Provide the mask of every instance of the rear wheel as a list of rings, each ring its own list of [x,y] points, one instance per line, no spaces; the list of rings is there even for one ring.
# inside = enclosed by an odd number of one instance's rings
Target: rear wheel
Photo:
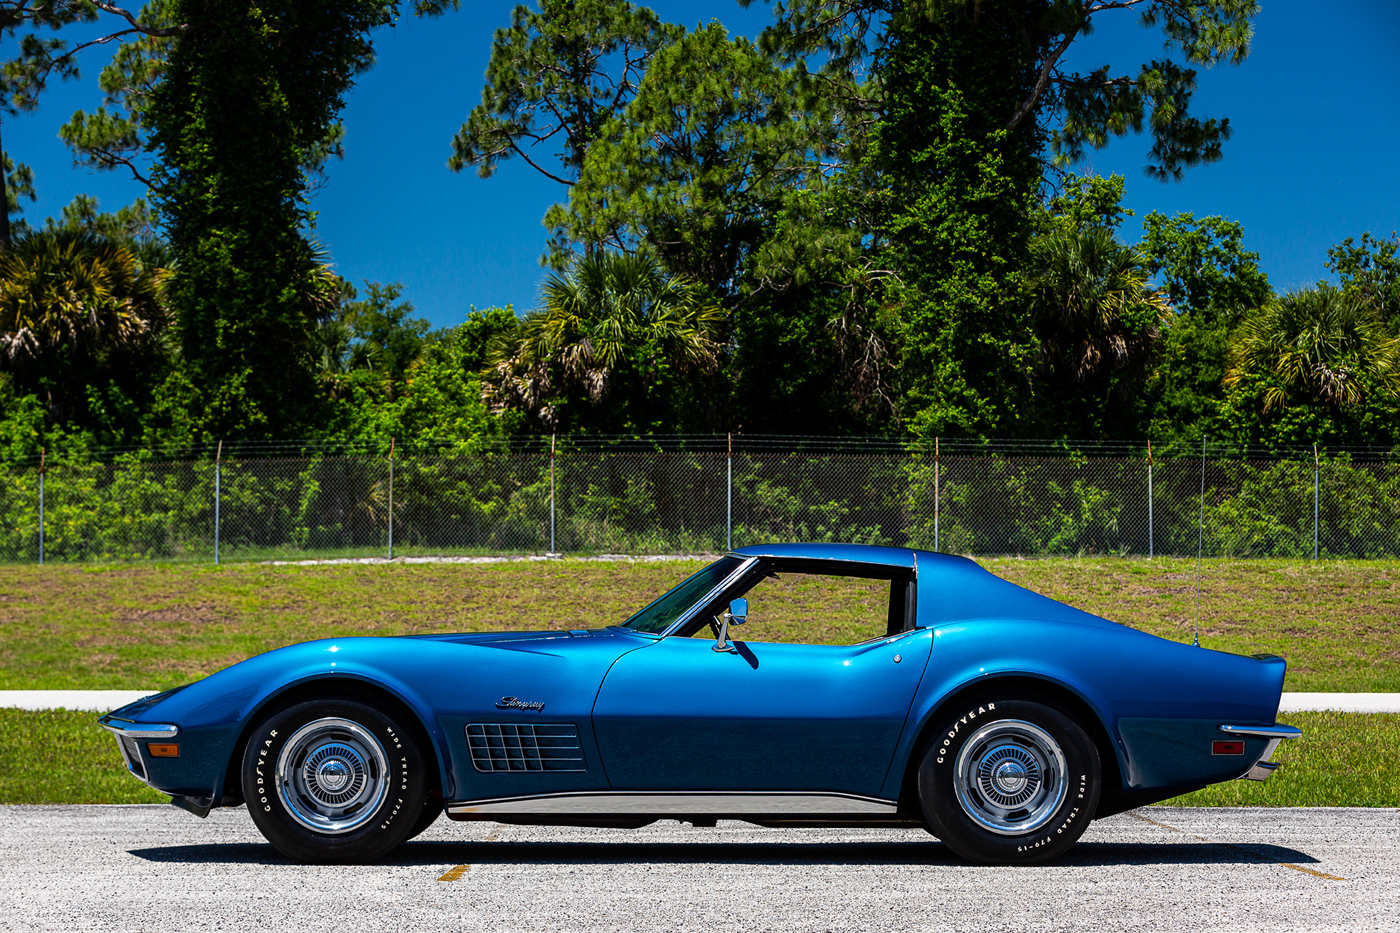
[[[408,838],[418,822],[427,794],[427,775],[423,756],[405,725],[373,707],[349,699],[325,699],[300,703],[267,716],[254,730],[243,758],[243,789],[253,820],[268,841],[290,858],[306,862],[360,862],[378,857]]]
[[[1094,814],[1101,790],[1098,751],[1085,729],[1067,713],[1040,702],[1016,697],[965,704],[947,713],[921,759],[918,783],[920,804],[931,831],[958,854],[972,861],[997,864],[1030,864],[1054,858],[1076,843]]]

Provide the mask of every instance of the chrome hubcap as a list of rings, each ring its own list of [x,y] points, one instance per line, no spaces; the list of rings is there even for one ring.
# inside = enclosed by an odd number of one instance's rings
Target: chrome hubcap
[[[279,755],[277,765],[277,782],[280,796],[293,818],[308,828],[320,833],[333,834],[348,832],[373,819],[386,795],[388,787],[387,759],[380,743],[367,729],[347,719],[326,718],[305,725],[290,737]]]
[[[960,805],[970,818],[989,831],[1002,835],[1018,835],[1034,831],[1047,823],[1064,801],[1067,791],[1065,758],[1057,742],[1043,729],[1031,723],[1018,720],[1004,720],[985,725],[966,741],[954,762],[954,789]]]

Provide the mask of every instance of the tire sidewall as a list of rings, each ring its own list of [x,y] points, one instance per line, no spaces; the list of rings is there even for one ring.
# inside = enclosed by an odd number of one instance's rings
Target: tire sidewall
[[[363,703],[346,699],[323,699],[299,703],[265,717],[252,731],[243,756],[242,776],[245,799],[256,825],[269,842],[290,858],[306,862],[352,862],[373,859],[406,840],[416,824],[427,793],[427,777],[423,757],[407,729],[391,717]],[[277,762],[288,740],[304,725],[325,718],[343,718],[359,724],[373,735],[383,748],[387,764],[388,788],[372,819],[353,830],[337,834],[318,833],[299,822],[290,814],[277,789]]]
[[[1033,864],[1054,858],[1072,846],[1086,829],[1096,809],[1101,791],[1101,772],[1097,748],[1085,729],[1073,718],[1043,702],[1013,697],[963,702],[937,716],[935,729],[923,752],[918,773],[918,793],[923,814],[931,832],[961,856],[972,861],[997,864]],[[995,834],[973,820],[964,810],[957,796],[954,779],[957,756],[969,739],[983,726],[1003,720],[1021,720],[1041,727],[1057,742],[1066,760],[1066,796],[1051,818],[1034,831],[1016,835]]]

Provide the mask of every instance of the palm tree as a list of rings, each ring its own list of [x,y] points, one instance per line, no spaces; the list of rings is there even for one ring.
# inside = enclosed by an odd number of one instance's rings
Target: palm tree
[[[1038,237],[1032,244],[1030,304],[1036,323],[1044,359],[1050,366],[1066,363],[1079,383],[1106,371],[1146,367],[1169,307],[1161,294],[1150,284],[1139,253],[1132,247],[1118,243],[1106,228],[1061,229]]]
[[[93,350],[129,345],[165,323],[164,287],[170,273],[159,249],[128,246],[84,231],[46,230],[22,235],[0,257],[0,359],[12,365],[37,360],[64,346]]]
[[[1288,407],[1290,394],[1302,394],[1337,408],[1358,404],[1371,389],[1393,394],[1400,391],[1400,339],[1390,332],[1380,312],[1362,296],[1323,284],[1281,296],[1242,324],[1232,348],[1231,365],[1225,377],[1225,385],[1233,388],[1251,376],[1272,376],[1264,397],[1264,409]]]
[[[515,407],[539,415],[548,424],[554,420],[549,398],[565,385],[580,388],[593,404],[601,402],[614,378],[623,369],[635,369],[643,392],[652,385],[661,366],[684,372],[712,369],[722,347],[715,337],[725,313],[700,284],[686,277],[669,274],[650,253],[627,254],[598,252],[579,258],[565,275],[551,274],[543,289],[544,307],[526,316],[518,329],[494,349],[487,395],[494,408]]]

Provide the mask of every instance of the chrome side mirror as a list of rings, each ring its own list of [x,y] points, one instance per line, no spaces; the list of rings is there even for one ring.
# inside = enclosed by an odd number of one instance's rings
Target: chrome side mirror
[[[743,624],[747,621],[748,605],[746,598],[737,598],[732,600],[728,609],[715,619],[720,625],[716,643],[711,650],[718,652],[732,652],[736,650],[729,642],[728,629],[730,624],[737,625]]]

